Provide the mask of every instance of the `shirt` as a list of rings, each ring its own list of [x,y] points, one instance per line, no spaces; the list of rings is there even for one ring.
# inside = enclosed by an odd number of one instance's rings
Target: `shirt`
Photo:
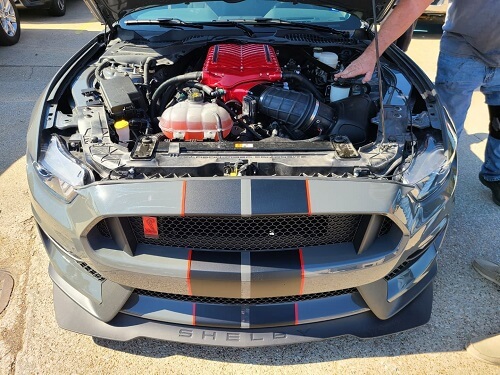
[[[500,0],[453,0],[449,7],[443,28],[444,32],[441,44],[441,49],[448,53],[469,56],[475,56],[484,62],[487,66],[494,67],[500,67]]]

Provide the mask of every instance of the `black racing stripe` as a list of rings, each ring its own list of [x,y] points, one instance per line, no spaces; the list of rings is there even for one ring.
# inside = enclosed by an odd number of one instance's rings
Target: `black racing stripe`
[[[267,214],[308,214],[308,208],[306,182],[302,180],[254,180],[251,182],[252,192],[251,200],[252,202],[252,215]]]
[[[219,305],[197,304],[196,307],[196,326],[217,327],[239,329],[241,328],[241,307],[238,305],[230,306],[232,305]]]
[[[278,252],[252,252],[250,257],[251,271],[251,297],[255,298],[267,296],[271,296],[294,295],[299,295],[301,288],[301,266],[299,250],[287,250]]]
[[[209,214],[214,215],[241,215],[241,181],[236,179],[234,180],[215,180],[211,181],[205,180],[191,180],[187,181],[185,201],[185,215]]]
[[[241,256],[239,252],[215,252],[193,251],[191,262],[190,278],[192,295],[199,296],[237,298],[241,297]]]
[[[249,313],[250,319],[250,328],[269,327],[274,326],[295,325],[295,308],[294,304],[284,304],[282,305],[272,305],[252,306]]]

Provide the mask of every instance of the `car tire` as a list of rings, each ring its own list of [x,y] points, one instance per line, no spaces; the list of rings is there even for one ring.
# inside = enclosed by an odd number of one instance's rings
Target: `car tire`
[[[49,9],[49,13],[51,16],[60,17],[65,15],[66,11],[66,1],[64,0],[51,0],[51,5]]]
[[[19,41],[21,30],[19,14],[13,0],[0,0],[0,45],[6,46],[15,44]]]

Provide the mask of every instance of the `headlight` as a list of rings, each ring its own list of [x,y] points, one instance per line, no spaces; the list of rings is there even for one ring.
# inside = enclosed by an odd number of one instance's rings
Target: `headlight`
[[[419,152],[410,166],[403,175],[402,183],[413,185],[417,188],[412,191],[412,195],[418,200],[422,200],[431,194],[441,186],[446,181],[451,169],[451,161],[447,154],[449,154],[445,149],[443,144],[429,135],[426,141],[423,149]],[[454,154],[450,156],[455,157]]]
[[[57,136],[52,136],[46,148],[41,150],[39,161],[33,161],[33,166],[37,174],[47,187],[60,198],[69,203],[75,198],[76,194],[75,188],[89,183],[93,181],[93,175],[83,164],[72,156],[63,145],[61,139]]]

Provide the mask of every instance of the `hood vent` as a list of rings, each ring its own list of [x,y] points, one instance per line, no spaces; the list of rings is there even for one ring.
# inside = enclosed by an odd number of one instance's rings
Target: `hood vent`
[[[333,43],[347,45],[352,45],[356,43],[354,39],[349,38],[331,37],[324,37],[308,34],[304,34],[295,33],[291,34],[287,34],[283,36],[286,39],[296,42],[300,42],[320,44],[328,44]]]
[[[198,40],[209,41],[211,38],[205,35],[192,35],[187,37],[182,40],[182,43],[186,43],[194,40]]]

